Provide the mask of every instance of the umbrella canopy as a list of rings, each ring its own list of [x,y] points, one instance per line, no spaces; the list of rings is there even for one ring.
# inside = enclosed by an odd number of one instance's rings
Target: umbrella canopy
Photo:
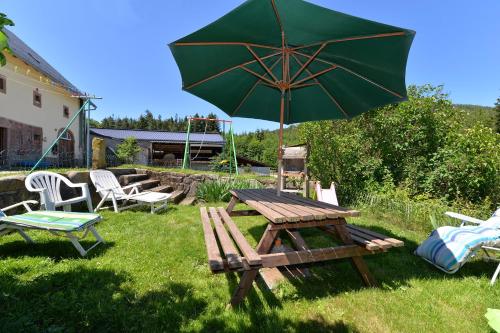
[[[282,161],[283,125],[318,120],[351,118],[381,105],[404,101],[407,97],[405,78],[406,62],[415,32],[355,17],[334,11],[300,0],[248,0],[237,8],[213,23],[171,44],[170,48],[180,69],[183,81],[183,89],[210,102],[232,117],[242,117],[267,120],[280,122],[279,141],[278,196],[282,185]]]
[[[351,118],[376,107],[406,100],[405,70],[408,55],[415,32],[355,17],[334,11],[300,0],[250,0],[213,23],[171,44],[170,47],[181,72],[183,83],[183,89],[210,102],[231,116],[277,121],[287,124],[318,120]]]

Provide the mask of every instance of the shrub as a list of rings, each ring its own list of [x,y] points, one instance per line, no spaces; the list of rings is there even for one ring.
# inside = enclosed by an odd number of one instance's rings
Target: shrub
[[[219,180],[207,181],[202,183],[198,186],[196,195],[198,199],[207,202],[228,202],[231,197],[230,190],[242,189],[261,188],[263,187],[262,184],[254,180],[243,180],[239,179],[231,180],[217,179]]]
[[[127,137],[121,144],[117,145],[117,157],[127,163],[133,163],[137,155],[141,150],[135,137]]]
[[[455,133],[450,133],[446,145],[435,154],[431,162],[433,169],[430,173],[427,183],[428,191],[437,197],[442,197],[449,201],[463,200],[475,203],[480,203],[489,198],[495,203],[500,201],[500,136],[490,128],[477,123],[474,127]]]

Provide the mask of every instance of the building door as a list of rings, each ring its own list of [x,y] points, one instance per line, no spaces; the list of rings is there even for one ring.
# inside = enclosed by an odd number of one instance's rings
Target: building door
[[[7,128],[1,127],[0,128],[0,167],[1,167],[7,164]]]
[[[75,147],[75,142],[73,133],[69,129],[64,136],[60,140],[58,143],[57,156],[58,154],[58,164],[65,167],[74,166],[74,162],[75,154],[74,155]],[[63,129],[59,130],[59,135],[63,130]]]

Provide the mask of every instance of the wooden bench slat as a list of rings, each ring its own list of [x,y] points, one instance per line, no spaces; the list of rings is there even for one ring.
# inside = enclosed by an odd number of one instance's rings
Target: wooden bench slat
[[[262,262],[260,257],[254,249],[249,244],[244,236],[227,213],[224,208],[220,207],[217,209],[222,219],[227,226],[233,238],[250,265],[254,266],[255,265],[260,265]]]
[[[368,229],[367,229],[352,225],[347,225],[348,228],[353,229],[354,229],[367,235],[381,239],[384,241],[391,243],[393,247],[400,247],[404,246],[404,242],[400,240],[392,238],[387,236]]]
[[[367,250],[372,251],[381,250],[382,248],[378,245],[376,243],[372,243],[371,241],[361,238],[351,233],[351,237],[354,242],[366,248]],[[329,226],[324,226],[326,227],[320,227],[320,229],[336,237],[338,237],[337,233],[333,227]]]
[[[200,212],[203,229],[209,264],[210,269],[215,272],[224,270],[224,265],[223,260],[218,247],[216,238],[214,233],[212,227],[208,213],[206,207],[201,207]]]
[[[361,232],[354,228],[351,228],[347,227],[348,231],[352,235],[376,244],[380,246],[381,248],[385,249],[389,249],[393,247],[394,246],[390,243],[385,241],[377,237],[374,237]]]
[[[242,267],[242,263],[241,258],[230,237],[223,225],[221,220],[215,208],[210,206],[209,211],[211,217],[214,222],[215,229],[220,243],[223,250],[225,256],[228,260],[228,263],[231,268],[237,268]]]
[[[261,204],[257,201],[244,194],[239,191],[229,191],[232,195],[245,203],[259,212],[274,223],[281,223],[286,222],[286,217],[279,213],[272,210],[265,206]]]

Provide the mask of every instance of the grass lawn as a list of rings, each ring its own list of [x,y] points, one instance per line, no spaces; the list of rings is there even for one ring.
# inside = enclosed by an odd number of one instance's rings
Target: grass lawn
[[[165,213],[153,216],[144,212],[103,213],[104,220],[97,228],[107,243],[89,254],[89,258],[80,258],[67,240],[50,236],[46,233],[30,232],[37,244],[25,244],[17,234],[0,238],[0,332],[80,332],[84,331],[199,332],[411,332],[490,332],[484,317],[487,307],[500,308],[500,283],[491,288],[488,281],[495,267],[492,263],[470,262],[457,274],[448,277],[411,253],[426,235],[406,230],[372,215],[354,219],[349,222],[372,227],[405,240],[407,247],[367,258],[367,263],[382,286],[373,289],[364,288],[360,279],[347,261],[337,261],[313,269],[313,278],[285,282],[273,293],[257,288],[239,309],[226,311],[226,305],[238,281],[236,275],[212,275],[208,268],[198,207],[173,206]],[[249,240],[255,244],[263,231],[266,222],[260,217],[235,218]],[[311,245],[319,245],[327,241],[324,236],[312,230],[305,235]]]

